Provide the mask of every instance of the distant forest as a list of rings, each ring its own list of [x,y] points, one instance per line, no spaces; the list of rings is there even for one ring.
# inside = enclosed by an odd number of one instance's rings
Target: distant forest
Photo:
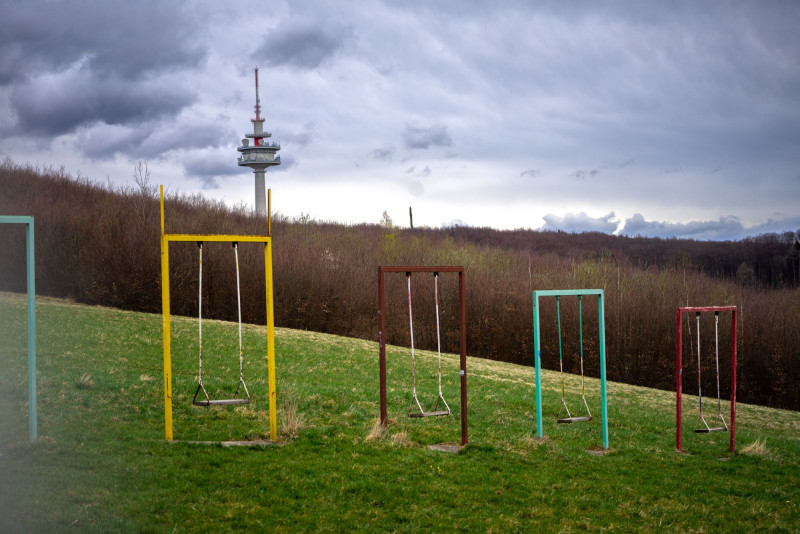
[[[385,215],[380,224],[345,225],[302,218],[275,217],[272,222],[276,325],[377,340],[377,266],[382,265],[464,265],[467,284],[467,354],[533,366],[532,289],[600,288],[606,293],[606,339],[609,379],[670,390],[675,388],[675,315],[677,305],[735,305],[739,307],[737,398],[741,401],[800,410],[800,245],[797,231],[722,242],[615,236],[606,234],[521,230],[506,231],[460,226],[445,228],[400,228]],[[8,160],[0,165],[0,214],[35,216],[37,294],[145,312],[160,313],[159,205],[156,187],[141,172],[129,187],[103,186],[58,170],[16,165]],[[241,206],[232,208],[198,195],[167,195],[167,232],[189,233],[265,234],[266,223]],[[235,283],[230,247],[210,246],[204,252],[204,317],[236,320]],[[173,244],[169,252],[173,314],[197,315],[197,246]],[[262,325],[265,320],[263,255],[254,244],[241,244],[244,320]],[[24,231],[0,224],[0,291],[25,291]],[[389,343],[408,346],[410,337],[404,275],[388,283],[387,335]],[[435,350],[435,320],[429,304],[432,281],[415,275],[415,346]],[[441,312],[444,350],[458,350],[454,283],[441,276]],[[576,308],[565,299],[563,304],[565,369],[577,373]],[[543,367],[558,369],[555,307],[543,308]],[[597,340],[591,333],[598,314],[584,313],[587,374],[598,377]],[[713,357],[704,353],[713,341],[713,326],[704,318],[702,375],[713,378]],[[683,376],[696,376],[697,361],[688,357]],[[697,392],[697,382],[684,378],[684,392]],[[722,383],[729,367],[721,353]],[[730,354],[730,340],[722,335],[723,350]],[[692,334],[683,351],[693,355]],[[695,329],[693,317],[685,327]]]
[[[752,287],[771,288],[797,287],[800,282],[800,232],[769,233],[734,241],[699,241],[687,239],[616,236],[599,232],[568,233],[561,231],[510,230],[456,226],[441,230],[413,230],[419,234],[444,232],[459,242],[502,248],[511,250],[547,252],[570,258],[599,258],[606,257],[624,260],[643,269],[654,267],[689,267],[714,277],[735,280]]]

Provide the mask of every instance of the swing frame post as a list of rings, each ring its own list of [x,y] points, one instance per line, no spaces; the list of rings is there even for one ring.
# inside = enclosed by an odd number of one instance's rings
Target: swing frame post
[[[466,318],[464,268],[460,266],[378,266],[378,323],[379,367],[380,425],[385,429],[388,423],[386,365],[385,296],[385,273],[437,273],[452,272],[458,274],[459,292],[459,336],[460,358],[460,392],[461,446],[468,444],[467,395],[466,352]]]
[[[676,320],[676,451],[682,453],[682,342],[683,338],[682,327],[682,317],[684,313],[719,312],[731,312],[731,391],[730,395],[729,448],[730,453],[735,451],[735,435],[737,352],[737,306],[707,306],[691,307],[677,307]]]
[[[173,430],[171,344],[170,297],[169,270],[169,242],[218,242],[237,243],[248,242],[264,244],[264,261],[267,339],[267,361],[270,440],[277,441],[277,413],[274,336],[273,282],[271,230],[271,216],[267,222],[268,235],[264,236],[232,235],[169,234],[165,233],[164,193],[162,184],[160,188],[160,225],[162,312],[164,378],[165,436],[167,441],[173,441]]]
[[[540,304],[539,299],[543,297],[582,296],[593,295],[598,296],[598,322],[599,340],[598,344],[600,363],[600,375],[603,449],[609,450],[609,443],[607,401],[606,356],[604,306],[604,291],[600,289],[579,289],[577,290],[536,290],[532,291],[533,313],[535,369],[536,410],[537,437],[543,440],[543,415],[542,410],[541,361],[540,312]]]
[[[0,224],[24,224],[26,228],[26,283],[27,305],[27,346],[28,368],[28,408],[29,430],[29,440],[32,444],[37,441],[38,435],[37,393],[36,370],[36,332],[35,289],[35,263],[34,216],[0,216]]]

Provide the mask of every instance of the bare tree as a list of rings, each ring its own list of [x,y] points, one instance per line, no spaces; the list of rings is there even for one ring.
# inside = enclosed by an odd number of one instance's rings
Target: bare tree
[[[143,197],[155,197],[157,192],[156,186],[150,183],[151,174],[147,162],[139,160],[134,167],[133,177]]]

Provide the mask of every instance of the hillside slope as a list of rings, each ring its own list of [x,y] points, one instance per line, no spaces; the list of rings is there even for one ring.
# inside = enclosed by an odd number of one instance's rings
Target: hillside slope
[[[429,450],[429,445],[459,441],[457,416],[413,420],[405,417],[410,393],[409,351],[390,346],[388,356],[390,429],[382,434],[375,429],[378,410],[377,343],[281,328],[276,332],[281,441],[277,446],[228,448],[188,444],[195,440],[262,439],[267,429],[264,327],[245,326],[246,375],[254,403],[238,408],[202,408],[190,406],[197,374],[196,321],[175,317],[173,336],[175,444],[164,442],[161,337],[161,317],[42,298],[37,301],[40,440],[27,444],[26,418],[25,297],[0,292],[0,417],[0,512],[4,530],[48,532],[76,527],[84,531],[214,532],[235,530],[320,531],[569,531],[573,530],[746,532],[754,529],[793,532],[800,523],[800,413],[739,404],[736,454],[727,453],[727,434],[694,435],[697,399],[686,397],[684,455],[674,451],[674,393],[609,383],[610,452],[595,454],[601,444],[597,380],[588,380],[588,401],[598,417],[587,424],[561,425],[554,423],[560,396],[559,375],[543,373],[545,440],[535,440],[534,376],[531,368],[469,357],[468,365],[470,444],[457,454]],[[211,320],[204,328],[204,372],[213,391],[226,391],[236,383],[236,326]],[[436,393],[436,355],[421,351],[417,369],[422,402],[432,401]],[[455,414],[459,412],[456,356],[444,357],[444,391]],[[578,401],[579,381],[568,375],[569,402]]]

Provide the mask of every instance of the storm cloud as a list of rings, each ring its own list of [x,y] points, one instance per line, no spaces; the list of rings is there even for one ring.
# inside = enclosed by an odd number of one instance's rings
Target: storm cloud
[[[11,92],[10,101],[16,120],[16,131],[29,135],[58,135],[73,132],[79,127],[100,122],[111,125],[128,125],[137,127],[148,121],[173,117],[195,99],[191,94],[165,83],[146,81],[133,84],[117,78],[100,78],[84,67],[54,75],[45,75],[33,80],[14,86]]]
[[[5,91],[11,114],[0,125],[4,136],[49,138],[76,131],[79,127],[96,124],[139,126],[146,122],[171,118],[196,100],[195,94],[175,72],[197,67],[205,56],[204,48],[191,38],[197,30],[190,13],[184,12],[181,4],[152,1],[126,2],[115,0],[87,5],[82,9],[70,2],[33,1],[3,6],[4,30],[0,36],[0,85]]]
[[[2,1],[4,18],[3,31],[0,35],[0,84],[5,85],[13,82],[34,79],[41,73],[62,71],[77,63],[84,63],[99,77],[112,75],[131,81],[142,75],[156,73],[171,69],[196,67],[205,58],[205,50],[193,37],[197,35],[199,27],[185,3],[148,0],[134,2],[114,0],[81,4],[40,0],[22,2]]]
[[[654,237],[666,238],[671,237],[688,238],[700,240],[735,240],[747,235],[757,235],[767,233],[781,233],[788,230],[800,230],[800,216],[786,217],[778,221],[770,219],[765,223],[749,227],[745,227],[739,218],[734,216],[720,217],[716,220],[702,221],[693,221],[686,223],[674,223],[663,221],[646,221],[641,214],[635,214],[632,218],[626,219],[619,235]]]
[[[352,28],[340,23],[324,21],[297,21],[290,19],[267,34],[260,45],[254,52],[252,56],[255,61],[271,66],[287,66],[303,70],[311,70],[317,68],[335,56],[353,37]]]
[[[475,226],[522,227],[727,240],[766,231],[797,230],[800,183],[800,35],[796,30],[800,3],[642,3],[632,0],[484,4],[473,0],[393,3],[371,0],[349,9],[319,0],[299,3],[277,0],[259,12],[244,4],[162,1],[92,3],[0,0],[5,25],[0,38],[0,157],[72,169],[97,180],[129,180],[134,162],[148,159],[155,176],[183,192],[199,191],[234,203],[252,200],[252,182],[236,163],[236,148],[254,117],[253,67],[259,66],[261,113],[281,147],[281,165],[270,170],[271,185],[279,189],[282,213],[349,222],[378,221],[383,211],[400,221],[413,203],[416,224],[436,227],[449,220]]]
[[[405,146],[410,149],[427,149],[432,147],[443,146],[448,147],[452,145],[452,140],[445,125],[438,124],[426,126],[422,126],[415,124],[406,124],[403,134],[403,138]]]

